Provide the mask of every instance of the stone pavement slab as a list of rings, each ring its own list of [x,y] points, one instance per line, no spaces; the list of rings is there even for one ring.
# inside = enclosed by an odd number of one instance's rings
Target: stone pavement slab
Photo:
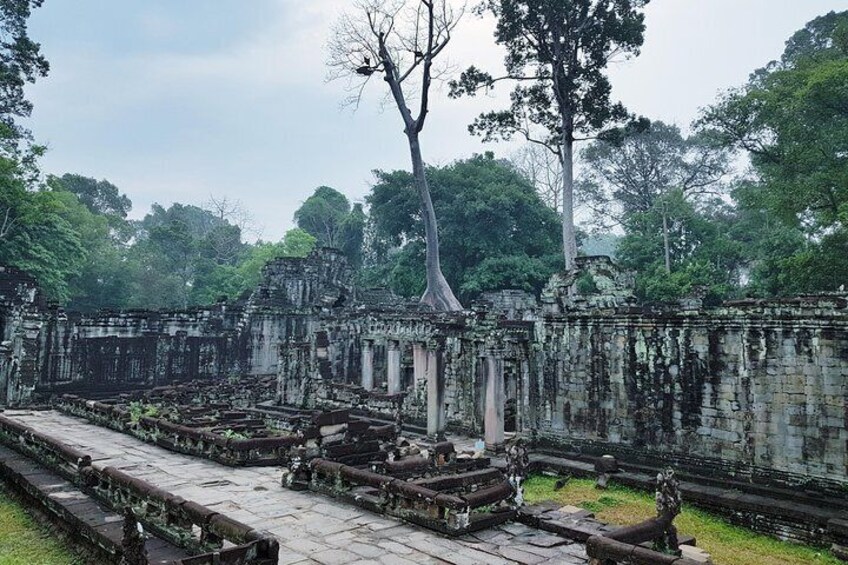
[[[515,523],[453,539],[308,492],[291,491],[280,486],[280,469],[275,467],[235,468],[172,452],[121,433],[54,411],[7,410],[4,414],[91,455],[95,467],[112,466],[184,498],[210,507],[246,524],[271,533],[280,540],[280,564],[318,564],[377,563],[385,565],[430,564],[480,565],[556,563],[560,565],[586,565],[588,561],[583,545],[570,543],[553,544],[549,534]],[[537,534],[540,544],[532,544]]]

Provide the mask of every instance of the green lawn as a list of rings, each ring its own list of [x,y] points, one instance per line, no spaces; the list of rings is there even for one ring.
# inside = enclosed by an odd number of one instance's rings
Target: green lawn
[[[39,524],[0,488],[0,565],[82,565],[83,561],[77,558],[55,537],[51,536],[47,528]]]
[[[842,563],[827,551],[777,540],[731,524],[712,514],[684,505],[684,510],[675,521],[679,533],[696,537],[698,546],[710,553],[715,565],[838,565]],[[586,479],[572,479],[559,491],[554,491],[555,477],[533,476],[525,484],[525,496],[528,504],[550,499],[562,504],[580,507],[594,512],[598,520],[617,525],[632,525],[656,515],[653,495],[612,484],[607,490],[599,490],[594,487],[594,481]]]

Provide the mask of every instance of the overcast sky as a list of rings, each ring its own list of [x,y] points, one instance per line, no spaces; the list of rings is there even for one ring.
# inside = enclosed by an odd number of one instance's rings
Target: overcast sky
[[[71,172],[112,181],[134,201],[133,217],[142,217],[153,203],[200,203],[212,195],[240,199],[264,228],[264,239],[278,239],[292,224],[292,213],[319,184],[331,185],[359,202],[367,192],[373,169],[410,169],[399,116],[390,108],[380,109],[381,81],[375,81],[369,99],[355,112],[339,107],[346,94],[342,83],[325,83],[325,47],[332,23],[349,0],[47,0],[31,19],[31,37],[40,43],[51,65],[51,74],[29,90],[35,108],[30,125],[37,139],[50,147],[42,168],[52,174]],[[847,0],[653,0],[647,10],[647,34],[641,57],[611,67],[614,94],[633,112],[685,126],[721,91],[743,83],[751,71],[780,56],[785,40],[808,21],[829,11],[848,8]],[[435,100],[422,140],[425,160],[439,165],[489,149],[506,157],[515,148],[504,144],[484,145],[468,135],[466,126],[481,109],[499,107],[502,99],[449,100],[442,92]],[[458,69],[474,63],[497,71],[502,56],[492,42],[492,22],[467,16],[456,32],[449,56]]]

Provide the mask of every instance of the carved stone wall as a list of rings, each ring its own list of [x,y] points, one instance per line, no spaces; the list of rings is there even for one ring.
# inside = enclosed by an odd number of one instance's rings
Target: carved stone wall
[[[261,284],[247,302],[179,312],[127,312],[82,316],[43,306],[31,278],[11,270],[0,271],[0,403],[21,404],[54,392],[81,390],[109,392],[130,387],[147,387],[175,380],[222,377],[235,373],[278,376],[278,400],[305,407],[324,402],[334,406],[351,398],[366,398],[350,386],[388,395],[404,394],[403,419],[439,436],[447,426],[499,443],[510,430],[536,438],[541,444],[592,454],[610,453],[650,465],[669,462],[680,468],[751,481],[843,492],[848,480],[848,297],[833,295],[774,301],[735,302],[708,309],[695,302],[680,306],[651,307],[635,305],[630,279],[606,259],[585,258],[584,273],[567,273],[553,278],[543,294],[540,308],[519,292],[490,295],[470,311],[448,314],[429,313],[395,299],[377,307],[374,293],[360,293],[350,285],[350,271],[338,252],[323,250],[305,259],[276,261],[266,266]],[[591,291],[586,295],[567,293],[572,284]]]
[[[17,269],[0,266],[0,405],[19,402],[34,385],[35,377],[33,371],[38,348],[38,339],[41,333],[45,305],[33,278]]]
[[[317,359],[312,379],[362,385],[362,343],[373,349],[373,389],[388,391],[388,368],[384,357],[387,344],[396,343],[400,349],[405,421],[425,424],[428,417],[427,379],[415,378],[414,347],[438,349],[446,424],[481,437],[485,431],[486,361],[493,356],[503,361],[504,387],[500,402],[514,407],[517,431],[537,437],[543,444],[595,455],[611,452],[648,465],[666,461],[682,468],[750,481],[838,490],[848,479],[848,302],[844,298],[816,297],[789,302],[739,303],[712,310],[656,311],[627,308],[568,312],[531,321],[513,322],[491,313],[437,314],[348,314],[323,318],[316,324],[323,339],[323,359]]]
[[[596,454],[611,452],[649,463],[667,459],[678,467],[753,480],[765,479],[794,486],[811,482],[845,481],[848,476],[848,317],[845,298],[825,298],[781,304],[746,304],[689,313],[612,313],[603,315],[571,313],[537,324],[537,351],[528,386],[530,393],[526,426],[534,427],[544,441]]]
[[[101,312],[95,315],[68,314],[58,307],[47,307],[38,295],[36,283],[32,278],[14,269],[0,267],[0,405],[20,405],[61,392],[84,392],[89,396],[126,389],[151,387],[180,380],[225,377],[233,374],[276,375],[279,356],[278,344],[292,338],[303,339],[310,334],[310,319],[323,310],[341,306],[352,294],[349,269],[339,252],[324,250],[303,259],[282,259],[271,262],[264,268],[262,283],[245,304],[218,304],[210,307],[171,312],[143,311]]]

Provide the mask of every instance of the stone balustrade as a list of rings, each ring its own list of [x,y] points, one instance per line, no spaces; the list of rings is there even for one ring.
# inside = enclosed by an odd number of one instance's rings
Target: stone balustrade
[[[112,467],[99,468],[91,465],[91,457],[29,427],[0,415],[0,442],[29,456],[80,485],[83,491],[115,511],[129,507],[148,531],[198,555],[179,561],[184,565],[199,565],[225,563],[229,565],[277,565],[278,543],[273,536],[259,531],[199,504],[181,498]]]

